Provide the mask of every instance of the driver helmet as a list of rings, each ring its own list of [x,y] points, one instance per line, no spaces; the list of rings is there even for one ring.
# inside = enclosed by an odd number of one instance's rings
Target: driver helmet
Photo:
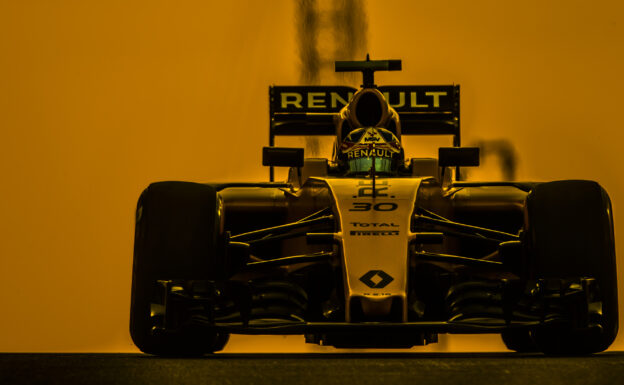
[[[347,166],[349,174],[360,174],[370,172],[373,166],[373,160],[375,164],[375,172],[385,174],[392,174],[397,170],[403,158],[403,151],[400,143],[396,136],[390,131],[381,127],[362,127],[354,130],[349,133],[342,142],[339,149],[339,157]]]

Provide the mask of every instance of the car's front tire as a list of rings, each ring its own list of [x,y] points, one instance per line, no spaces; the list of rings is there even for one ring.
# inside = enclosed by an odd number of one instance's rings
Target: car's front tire
[[[153,332],[153,321],[151,317],[151,303],[157,300],[158,294],[157,280],[179,279],[184,280],[204,280],[213,278],[219,268],[219,261],[223,254],[222,235],[219,200],[216,190],[212,186],[187,182],[161,182],[152,184],[144,190],[138,202],[137,209],[131,303],[130,326],[131,337],[138,348],[145,353],[160,355],[199,355],[221,350],[227,341],[227,335],[220,335],[203,327],[174,334],[161,334]]]
[[[596,280],[602,308],[601,314],[593,314],[589,317],[597,318],[600,328],[583,331],[559,327],[537,328],[532,333],[533,339],[541,351],[550,354],[588,354],[606,350],[616,337],[618,328],[618,313],[613,218],[610,200],[605,190],[597,182],[577,180],[567,180],[538,184],[527,197],[525,208],[525,231],[528,263],[531,271],[535,278],[573,278],[590,277]]]

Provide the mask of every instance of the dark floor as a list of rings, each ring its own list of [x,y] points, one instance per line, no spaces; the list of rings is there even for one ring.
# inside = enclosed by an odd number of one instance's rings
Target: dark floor
[[[545,357],[541,355],[521,355],[510,353],[484,354],[413,354],[219,354],[199,359],[184,359],[162,358],[136,354],[0,354],[0,384],[133,384],[189,384],[265,384],[269,385],[286,384],[342,385],[353,384],[361,385],[410,384],[426,385],[469,384],[525,385],[554,384],[621,384],[624,377],[624,352],[612,352],[586,357]]]

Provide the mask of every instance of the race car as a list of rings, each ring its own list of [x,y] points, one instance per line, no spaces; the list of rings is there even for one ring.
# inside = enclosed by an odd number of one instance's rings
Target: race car
[[[439,333],[499,333],[508,348],[518,352],[543,352],[549,354],[588,354],[606,350],[616,337],[618,326],[617,290],[612,206],[606,192],[596,181],[566,180],[547,182],[478,182],[461,180],[461,168],[479,165],[479,148],[460,146],[459,86],[375,86],[374,72],[401,69],[400,59],[336,62],[336,71],[357,71],[363,74],[362,88],[331,86],[270,86],[269,146],[263,148],[263,164],[270,167],[270,181],[258,183],[219,183],[159,182],[147,186],[137,204],[130,323],[131,338],[142,352],[158,355],[199,355],[223,350],[231,333],[246,334],[304,335],[305,342],[342,348],[405,348],[437,342]],[[302,148],[275,147],[275,137],[283,135],[324,135],[336,138],[331,159],[305,157]],[[438,158],[407,158],[402,139],[408,135],[447,135],[453,146],[438,149]],[[274,181],[274,167],[289,167],[286,181]]]

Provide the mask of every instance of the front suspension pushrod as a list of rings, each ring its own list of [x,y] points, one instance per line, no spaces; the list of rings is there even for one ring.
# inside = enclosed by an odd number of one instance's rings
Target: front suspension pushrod
[[[321,252],[312,254],[292,256],[268,260],[263,261],[253,262],[247,263],[247,268],[268,267],[285,266],[294,264],[299,263],[312,262],[316,262],[330,259],[335,254],[332,252]]]
[[[470,234],[480,234],[490,238],[492,238],[503,241],[518,240],[519,236],[512,234],[490,229],[454,222],[447,220],[442,220],[420,215],[416,215],[415,220],[422,222],[465,231]]]
[[[229,240],[236,241],[241,241],[253,239],[262,237],[266,235],[273,234],[285,233],[293,229],[309,226],[322,223],[327,223],[333,221],[333,215],[328,215],[317,218],[298,222],[296,222],[262,229],[240,234],[232,236]]]
[[[458,264],[469,266],[487,267],[494,268],[502,268],[503,264],[502,262],[466,257],[453,255],[442,254],[427,252],[418,252],[414,254],[417,258],[425,260]]]

